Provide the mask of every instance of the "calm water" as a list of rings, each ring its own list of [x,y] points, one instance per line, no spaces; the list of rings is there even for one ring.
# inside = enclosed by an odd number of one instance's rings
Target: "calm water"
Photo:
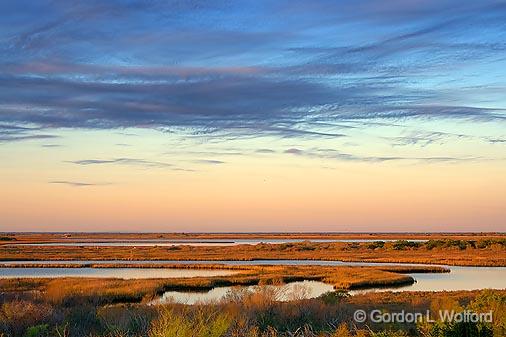
[[[416,280],[415,284],[399,288],[376,289],[371,291],[449,291],[466,290],[489,289],[506,289],[506,267],[461,267],[451,266],[451,273],[423,274],[409,274]],[[357,293],[371,290],[355,291]]]
[[[423,274],[409,274],[417,281],[413,285],[391,288],[384,288],[349,291],[352,295],[362,293],[392,291],[396,292],[405,291],[450,291],[465,290],[488,289],[506,289],[506,268],[502,267],[451,267],[451,273]],[[193,292],[182,292],[172,291],[164,293],[162,297],[156,303],[172,302],[190,304],[212,302],[220,301],[229,297],[240,288],[243,291],[255,291],[256,287],[219,287],[203,293]],[[268,286],[275,291],[277,300],[285,301],[294,299],[311,298],[317,297],[328,292],[334,291],[333,286],[322,282],[312,281],[305,281],[303,282],[296,282],[280,286]]]
[[[324,260],[262,260],[240,261],[230,260],[220,261],[204,260],[200,261],[196,260],[95,260],[47,260],[35,261],[31,260],[21,261],[0,261],[0,265],[19,264],[102,264],[214,264],[237,265],[307,265],[330,266],[415,266],[430,266],[426,264],[403,263],[359,262],[328,261]]]
[[[302,242],[306,241],[318,243],[335,242],[355,242],[359,243],[380,241],[389,242],[398,241],[395,239],[385,239],[381,240],[373,239],[313,239],[309,240],[301,239],[224,239],[202,240],[195,239],[193,240],[132,240],[127,241],[87,242],[69,242],[47,243],[13,243],[5,244],[10,246],[17,245],[46,246],[140,246],[176,246],[180,245],[197,246],[231,246],[245,244],[256,245],[262,243],[277,244]],[[413,242],[424,242],[428,240],[407,240]]]
[[[236,295],[244,294],[244,292],[253,292],[261,290],[268,292],[278,301],[285,301],[301,299],[315,298],[321,295],[334,290],[332,285],[326,284],[322,282],[312,281],[300,281],[278,286],[267,286],[259,287],[255,286],[241,287],[223,287],[215,288],[207,292],[187,292],[169,291],[164,293],[160,299],[152,303],[164,303],[171,302],[189,304],[204,303],[215,302],[226,298],[230,298]]]
[[[500,289],[506,289],[506,267],[466,267],[446,266],[452,272],[446,273],[423,274],[425,273],[409,274],[417,281],[413,285],[396,288],[387,288],[355,291],[351,293],[358,293],[369,291],[448,291],[483,289],[487,288]],[[181,277],[210,276],[225,276],[233,274],[233,271],[221,270],[203,270],[159,268],[154,269],[132,268],[0,268],[0,278],[11,277],[69,277],[73,276],[88,277],[150,278]],[[27,263],[42,263],[46,264],[63,263],[83,264],[90,263],[120,263],[136,264],[159,263],[182,264],[213,264],[217,263],[231,265],[308,265],[341,266],[418,266],[422,264],[377,263],[330,261],[304,260],[265,260],[243,261],[173,261],[169,260],[161,261],[111,261],[0,261],[0,264]],[[195,293],[173,292],[166,294],[165,298],[173,297],[178,302],[193,303],[198,301],[219,300],[233,288],[227,287],[213,289],[207,293]],[[303,285],[308,288],[308,292],[316,297],[325,292],[332,290],[332,286],[318,282],[307,282]]]
[[[36,278],[42,278],[46,277],[50,278],[59,277],[88,277],[111,278],[134,279],[165,278],[195,277],[218,276],[226,276],[236,274],[237,271],[223,270],[190,269],[150,268],[0,268],[0,278],[17,278],[21,277]]]

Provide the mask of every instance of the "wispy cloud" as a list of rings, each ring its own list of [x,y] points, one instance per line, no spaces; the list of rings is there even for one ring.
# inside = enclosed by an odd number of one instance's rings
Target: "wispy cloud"
[[[110,183],[93,183],[85,182],[69,181],[65,181],[61,180],[63,181],[49,181],[50,184],[54,184],[67,185],[73,187],[83,187],[98,186],[103,186],[112,184]]]
[[[372,163],[378,162],[405,161],[432,163],[443,162],[454,162],[471,161],[481,159],[476,157],[459,157],[443,156],[421,157],[387,156],[370,156],[353,154],[341,152],[333,149],[316,149],[304,150],[296,148],[291,148],[284,151],[284,153],[300,156],[306,156],[311,158],[330,159],[345,161],[367,162]]]
[[[506,138],[487,138],[489,137],[485,138],[487,141],[493,144],[495,144],[506,143]]]
[[[226,162],[219,160],[201,159],[196,160],[192,161],[199,164],[205,164],[216,165],[223,164]]]
[[[46,134],[40,133],[42,128],[36,127],[25,127],[17,125],[11,124],[0,124],[0,143],[5,142],[12,142],[28,140],[40,140],[58,138],[58,136],[50,134]]]
[[[246,139],[266,136],[279,138],[310,139],[353,137],[350,125],[361,130],[374,123],[389,123],[401,129],[407,121],[436,121],[444,123],[466,123],[485,122],[497,128],[506,122],[506,111],[500,89],[505,86],[506,50],[503,33],[506,5],[501,0],[471,1],[435,1],[404,2],[395,0],[343,2],[285,0],[273,2],[260,0],[261,5],[246,2],[240,6],[226,1],[214,1],[207,4],[177,1],[136,3],[89,1],[77,4],[42,0],[42,6],[12,3],[1,9],[10,22],[0,24],[0,124],[30,126],[30,130],[9,130],[0,128],[0,142],[55,138],[52,131],[60,128],[113,130],[119,134],[123,128],[149,128],[169,131],[191,137],[224,140]],[[434,131],[431,135],[407,135],[391,140],[397,145],[421,147],[453,138]],[[92,161],[81,165],[114,164],[168,167],[165,163],[146,163],[117,158],[121,160]],[[469,96],[470,88],[480,92]]]
[[[408,135],[404,136],[392,137],[385,137],[386,140],[391,141],[393,146],[406,146],[417,145],[423,147],[433,144],[437,144],[441,145],[453,139],[473,139],[474,137],[470,135],[450,133],[444,132],[433,131],[429,132],[423,131],[411,131]]]
[[[11,135],[0,135],[0,142],[13,142],[18,141],[31,140],[48,139],[57,138],[57,136],[52,135],[40,134],[37,134],[33,135],[17,135],[19,136]]]
[[[142,159],[130,158],[116,158],[112,159],[88,159],[71,161],[67,161],[68,163],[72,163],[74,164],[87,166],[88,165],[108,165],[112,164],[119,165],[128,165],[148,167],[159,168],[172,168],[175,166],[172,164],[155,161],[151,161]]]
[[[271,149],[261,148],[263,149],[259,149],[255,150],[256,153],[267,154],[271,154],[277,152]]]

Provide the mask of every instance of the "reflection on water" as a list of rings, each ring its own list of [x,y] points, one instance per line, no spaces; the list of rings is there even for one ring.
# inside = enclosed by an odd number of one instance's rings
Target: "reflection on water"
[[[348,262],[340,261],[318,260],[252,260],[248,261],[224,260],[219,260],[215,261],[211,260],[131,260],[99,260],[95,261],[91,260],[45,260],[35,261],[31,260],[9,261],[0,261],[0,265],[17,264],[214,264],[237,265],[304,265],[327,266],[430,266],[426,264],[408,263],[393,263],[371,262]],[[429,265],[432,266],[442,266],[440,265]]]
[[[451,273],[431,274],[409,274],[417,281],[414,284],[398,288],[390,288],[354,291],[351,293],[360,293],[374,291],[453,291],[468,290],[491,289],[506,289],[506,267],[450,267]]]
[[[444,273],[410,274],[418,282],[409,286],[393,289],[379,289],[374,291],[392,290],[397,291],[435,291],[470,290],[490,288],[499,289],[506,289],[506,267],[466,267],[446,266],[452,272]],[[72,276],[91,277],[149,278],[208,276],[224,276],[232,274],[232,271],[220,270],[165,269],[161,268],[151,269],[133,268],[10,268],[0,268],[0,278],[4,277],[68,277]],[[91,263],[96,264],[104,263],[131,264],[163,263],[178,264],[211,264],[240,265],[310,265],[333,266],[419,266],[422,264],[377,263],[330,261],[306,260],[264,260],[242,261],[173,261],[169,260],[161,261],[111,261],[0,261],[0,264],[49,264],[53,263],[62,264],[87,264]],[[355,291],[355,293],[364,291]]]
[[[169,291],[164,293],[161,298],[153,303],[166,303],[171,302],[188,304],[207,303],[228,299],[239,300],[243,297],[257,293],[263,293],[269,298],[279,301],[285,301],[315,298],[325,293],[334,291],[333,286],[317,281],[302,281],[300,282],[295,282],[283,285],[256,286],[240,287],[218,287],[206,292],[189,292]]]
[[[224,276],[232,275],[237,273],[236,271],[224,270],[189,269],[161,268],[0,268],[0,278],[21,278],[23,277],[34,278],[74,277],[87,277],[110,278],[135,279],[164,278],[197,277]]]
[[[188,240],[140,240],[118,241],[96,242],[91,241],[85,242],[65,242],[43,243],[10,243],[5,245],[8,246],[19,245],[42,246],[140,246],[177,246],[181,245],[196,246],[231,246],[245,244],[255,245],[263,243],[274,244],[309,242],[319,243],[334,242],[354,242],[358,243],[382,241],[385,242],[391,242],[398,241],[395,239],[384,239],[380,240],[376,239],[218,239],[208,240],[190,239]],[[428,240],[406,240],[413,242],[424,242]]]

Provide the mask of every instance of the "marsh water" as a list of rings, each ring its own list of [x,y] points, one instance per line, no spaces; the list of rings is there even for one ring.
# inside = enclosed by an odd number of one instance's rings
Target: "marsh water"
[[[396,239],[310,239],[214,239],[210,240],[188,239],[186,240],[128,240],[120,241],[116,240],[69,242],[52,242],[30,243],[25,243],[21,242],[17,243],[8,243],[9,246],[16,245],[45,246],[140,246],[177,246],[181,245],[196,246],[232,246],[244,244],[255,245],[263,243],[268,244],[279,244],[307,242],[319,243],[334,242],[341,242],[360,243],[381,241],[386,242],[393,242],[398,240]],[[428,240],[407,240],[405,241],[418,242],[424,242]]]
[[[155,268],[90,268],[86,267],[82,268],[35,268],[30,267],[26,268],[0,268],[0,278],[45,278],[68,277],[79,277],[137,279],[162,278],[200,277],[223,276],[229,276],[237,273],[236,271],[226,270],[200,269]]]
[[[115,260],[99,261],[51,261],[0,261],[0,278],[31,277],[105,277],[130,278],[157,278],[211,276],[227,276],[235,272],[228,270],[186,269],[164,268],[93,268],[89,267],[77,268],[38,268],[34,267],[18,268],[1,267],[1,265],[18,264],[78,264],[82,265],[91,264],[148,264],[152,263],[161,264],[211,264],[240,265],[309,265],[332,266],[424,266],[422,264],[380,263],[307,260],[263,260],[241,261],[192,261],[188,260],[178,261],[167,260],[159,261],[150,261],[146,260],[138,261]],[[384,288],[355,291],[351,293],[358,293],[366,291],[451,291],[483,289],[487,288],[500,289],[506,289],[506,267],[477,267],[443,266],[450,269],[450,273],[424,273],[408,274],[416,280],[414,284],[397,288]],[[192,302],[202,300],[219,299],[233,288],[227,287],[213,289],[208,293],[196,293],[174,292],[167,294],[166,299],[170,296],[181,302]],[[311,282],[303,284],[308,288],[308,292],[317,296],[326,291],[332,290],[332,286],[318,282]]]
[[[392,291],[396,292],[407,291],[452,291],[486,289],[506,289],[506,268],[502,267],[451,267],[451,273],[426,273],[408,274],[416,280],[415,284],[399,287],[394,287],[376,288],[360,290],[355,290],[348,292],[352,295],[370,292],[377,292]],[[334,290],[332,285],[316,281],[292,282],[290,284],[278,286],[269,286],[275,289],[276,300],[284,301],[293,299],[310,298],[314,298],[326,293]],[[238,291],[236,287],[219,287],[203,293],[193,292],[179,292],[173,291],[164,293],[158,302],[173,302],[191,304],[218,301],[225,299]],[[256,287],[240,287],[249,291],[254,291]]]
[[[322,282],[314,281],[302,281],[298,282],[294,282],[282,285],[270,285],[261,287],[255,286],[229,287],[218,287],[206,292],[191,292],[169,291],[164,293],[159,299],[154,301],[154,303],[161,303],[174,302],[178,303],[191,304],[211,302],[215,302],[224,299],[237,297],[246,292],[252,292],[259,291],[268,292],[276,301],[287,301],[301,299],[316,298],[326,293],[334,291],[333,286]]]

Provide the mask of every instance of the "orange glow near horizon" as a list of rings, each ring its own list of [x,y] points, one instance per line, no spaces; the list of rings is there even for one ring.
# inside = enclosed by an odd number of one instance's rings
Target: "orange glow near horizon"
[[[332,169],[315,165],[314,159],[292,158],[284,160],[264,158],[252,158],[227,165],[216,165],[203,172],[182,172],[159,169],[119,168],[112,171],[117,181],[129,181],[100,186],[80,187],[46,183],[48,171],[36,171],[25,181],[4,181],[0,201],[2,217],[2,230],[57,231],[81,230],[90,231],[289,231],[504,231],[506,181],[501,167],[494,169],[484,164],[451,164],[447,163],[416,165],[353,163],[336,163]],[[111,168],[99,167],[93,173],[97,178],[111,175]]]

